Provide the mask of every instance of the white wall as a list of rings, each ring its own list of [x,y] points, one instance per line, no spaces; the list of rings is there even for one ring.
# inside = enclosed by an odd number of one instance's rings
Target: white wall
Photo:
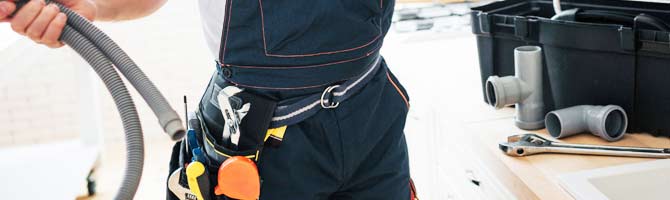
[[[19,35],[13,32],[10,27],[9,24],[5,23],[1,23],[3,24],[0,24],[0,50],[4,49],[5,48],[9,45],[16,41],[18,38],[19,40]]]

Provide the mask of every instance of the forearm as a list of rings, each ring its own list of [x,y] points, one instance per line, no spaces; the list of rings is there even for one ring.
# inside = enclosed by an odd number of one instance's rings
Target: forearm
[[[160,8],[167,0],[90,0],[95,2],[97,7],[97,11],[96,20],[103,21],[117,21],[135,19],[143,17],[148,15],[154,12]]]

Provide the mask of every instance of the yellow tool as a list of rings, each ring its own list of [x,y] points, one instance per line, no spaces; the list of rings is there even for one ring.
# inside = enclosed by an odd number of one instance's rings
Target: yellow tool
[[[209,179],[206,169],[202,162],[196,161],[192,161],[186,169],[186,173],[189,187],[192,193],[197,196],[198,200],[206,200],[211,198],[210,186]]]

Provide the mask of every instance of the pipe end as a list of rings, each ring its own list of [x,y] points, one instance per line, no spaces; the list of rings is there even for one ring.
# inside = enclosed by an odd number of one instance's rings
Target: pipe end
[[[538,46],[522,46],[515,48],[515,50],[513,50],[517,53],[526,54],[536,54],[541,52],[542,50],[542,48]]]
[[[561,135],[562,131],[561,121],[557,114],[553,112],[551,112],[546,115],[545,120],[545,125],[550,135],[555,138],[558,138],[565,137]]]
[[[497,109],[501,109],[508,105],[516,104],[521,102],[525,99],[533,92],[531,88],[526,86],[522,80],[517,77],[513,76],[497,77],[499,76],[490,76],[487,80],[485,86],[486,103]]]
[[[164,129],[167,134],[168,134],[173,141],[178,141],[182,139],[185,135],[186,133],[182,123],[181,120],[172,120],[165,125]]]
[[[519,128],[523,130],[536,130],[543,129],[545,126],[545,124],[543,120],[532,122],[519,121],[518,118],[515,122],[515,125]]]
[[[625,134],[627,126],[627,116],[624,110],[620,106],[610,105],[605,107],[604,111],[605,111],[603,119],[604,119],[601,124],[603,132],[600,136],[604,139],[610,141],[616,141],[621,139]]]
[[[498,108],[498,103],[495,86],[494,83],[498,77],[496,76],[490,76],[486,82],[485,87],[486,103],[493,107]]]
[[[487,104],[496,109],[502,109],[508,104],[505,100],[506,95],[508,95],[504,88],[505,80],[503,78],[496,76],[490,76],[486,82],[485,88],[486,100]]]

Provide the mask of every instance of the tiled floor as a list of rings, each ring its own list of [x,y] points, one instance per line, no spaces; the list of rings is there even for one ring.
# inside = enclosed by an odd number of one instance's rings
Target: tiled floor
[[[487,113],[486,117],[496,117],[484,107],[480,110],[464,110],[458,104],[481,104],[480,97],[475,40],[466,28],[456,31],[442,30],[411,33],[389,33],[383,52],[391,68],[409,91],[412,105],[406,131],[411,155],[412,172],[423,199],[459,199],[451,188],[450,171],[457,170],[450,156],[456,156],[452,144],[459,134],[463,134],[455,123],[480,120],[482,116],[473,113]],[[77,75],[79,67],[89,67],[72,51],[66,48],[54,50],[34,45],[25,40],[20,40],[8,48],[0,51],[0,126],[0,148],[18,145],[25,145],[78,137],[78,106],[80,102]],[[182,114],[182,95],[188,95],[193,109],[213,69],[213,58],[202,37],[196,4],[189,1],[169,1],[167,5],[156,14],[142,20],[119,23],[104,23],[98,24],[127,51],[150,77],[172,104]],[[137,103],[145,132],[146,154],[145,168],[142,183],[136,199],[162,199],[165,194],[165,179],[171,142],[162,132],[151,112],[135,92],[131,91]],[[125,156],[122,129],[114,106],[105,90],[99,85],[103,94],[101,98],[105,146],[99,171],[99,195],[94,199],[111,199],[120,181]],[[467,62],[450,62],[450,57],[469,57]]]

